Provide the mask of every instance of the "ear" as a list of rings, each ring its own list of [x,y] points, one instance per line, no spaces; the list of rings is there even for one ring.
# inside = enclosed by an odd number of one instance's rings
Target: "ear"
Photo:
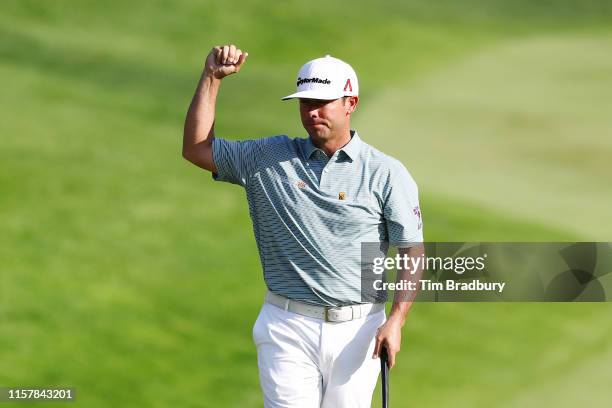
[[[346,99],[347,102],[345,103],[346,111],[347,115],[349,115],[355,111],[357,105],[359,100],[359,96],[351,96]]]

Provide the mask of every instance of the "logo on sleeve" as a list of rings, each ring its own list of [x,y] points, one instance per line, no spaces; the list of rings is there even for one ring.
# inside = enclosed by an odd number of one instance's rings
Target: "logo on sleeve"
[[[421,213],[420,208],[421,207],[417,206],[413,208],[413,213],[418,220],[418,229],[421,229],[422,227],[422,217]]]

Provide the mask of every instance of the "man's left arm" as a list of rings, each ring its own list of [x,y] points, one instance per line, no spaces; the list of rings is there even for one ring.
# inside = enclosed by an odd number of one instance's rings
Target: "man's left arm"
[[[407,289],[405,290],[395,291],[394,301],[387,320],[378,330],[376,336],[376,342],[372,358],[378,358],[382,347],[386,347],[389,359],[389,369],[395,365],[396,354],[400,351],[401,341],[401,330],[405,322],[407,314],[410,309],[417,294],[418,286],[423,271],[424,247],[422,243],[406,248],[397,248],[401,259],[408,259],[403,268],[398,269],[396,281],[414,282],[413,285],[414,290]]]

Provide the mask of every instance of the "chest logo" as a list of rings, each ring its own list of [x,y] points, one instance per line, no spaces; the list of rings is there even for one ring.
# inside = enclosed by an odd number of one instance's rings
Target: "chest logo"
[[[305,182],[301,180],[297,182],[297,187],[301,189],[304,189],[306,186]]]
[[[346,196],[345,192],[339,192],[338,199],[341,200],[345,200]]]

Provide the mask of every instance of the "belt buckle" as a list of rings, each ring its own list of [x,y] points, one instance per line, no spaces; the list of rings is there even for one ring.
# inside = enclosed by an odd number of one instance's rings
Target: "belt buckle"
[[[339,311],[342,309],[339,307],[325,307],[324,312],[325,321],[328,322],[341,322],[345,320],[339,319],[333,319],[333,321],[330,317],[330,311],[336,310],[334,311]]]

